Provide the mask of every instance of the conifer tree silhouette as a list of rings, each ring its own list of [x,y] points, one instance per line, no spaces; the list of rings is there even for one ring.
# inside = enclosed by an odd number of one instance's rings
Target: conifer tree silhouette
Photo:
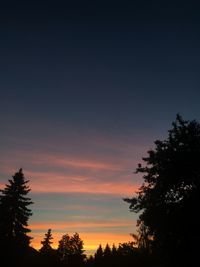
[[[47,233],[46,233],[44,238],[42,242],[41,240],[42,247],[40,249],[40,253],[45,254],[47,254],[51,252],[52,250],[51,244],[54,242],[50,241],[53,239],[51,231],[51,229],[48,229]]]
[[[9,184],[6,184],[5,189],[1,190],[0,201],[0,242],[3,246],[5,251],[9,251],[13,250],[17,251],[28,248],[30,241],[31,237],[26,234],[30,232],[28,228],[28,222],[29,218],[32,214],[32,213],[28,206],[33,203],[30,198],[27,197],[27,195],[30,191],[30,187],[26,184],[30,181],[24,179],[25,178],[21,168],[17,173],[9,180]]]

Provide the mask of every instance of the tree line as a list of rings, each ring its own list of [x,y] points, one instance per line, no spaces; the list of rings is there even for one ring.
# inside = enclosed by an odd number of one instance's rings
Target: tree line
[[[34,203],[27,196],[30,191],[30,189],[28,185],[29,181],[25,179],[22,169],[19,169],[8,182],[3,190],[1,190],[0,203],[0,260],[3,266],[47,266],[62,267],[67,266],[71,267],[94,266],[98,267],[105,266],[126,266],[131,261],[140,263],[143,262],[142,255],[138,250],[136,242],[122,243],[117,248],[114,244],[111,249],[108,243],[104,250],[100,244],[93,256],[87,257],[84,250],[84,243],[77,232],[72,235],[66,234],[65,233],[59,241],[57,249],[52,248],[53,239],[52,230],[48,228],[41,243],[41,247],[38,251],[31,247],[30,244],[32,237],[28,235],[31,231],[28,227],[28,221],[32,213],[28,206]]]
[[[28,221],[32,213],[29,206],[33,203],[27,195],[31,190],[21,168],[9,181],[1,191],[0,189],[0,256],[1,266],[52,266],[56,267],[73,266],[109,267],[128,266],[132,265],[137,267],[156,266],[164,267],[171,266],[195,266],[198,261],[198,252],[200,236],[200,220],[198,215],[200,199],[200,125],[196,120],[188,121],[183,120],[181,116],[177,115],[176,120],[172,123],[172,127],[168,132],[168,136],[164,141],[156,140],[154,149],[149,150],[147,156],[142,159],[143,163],[138,165],[135,173],[141,173],[143,177],[143,182],[138,192],[131,198],[124,199],[129,205],[130,211],[139,213],[137,225],[138,229],[137,234],[133,234],[133,242],[119,244],[116,248],[115,244],[111,247],[107,244],[104,250],[100,244],[94,255],[88,258],[84,253],[83,241],[77,232],[71,236],[67,234],[63,235],[56,250],[51,247],[52,241],[52,233],[50,228],[41,242],[41,249],[38,251],[30,247],[31,236],[28,226]]]

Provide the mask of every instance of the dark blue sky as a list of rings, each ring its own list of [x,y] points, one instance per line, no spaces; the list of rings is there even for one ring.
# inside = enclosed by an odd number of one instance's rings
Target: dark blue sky
[[[131,185],[136,186],[139,178],[134,178],[132,172],[156,139],[165,137],[178,111],[186,119],[199,119],[200,79],[200,7],[197,1],[169,1],[8,1],[0,6],[0,114],[1,136],[0,145],[2,153],[0,159],[1,185],[19,168],[23,168],[32,181],[36,205],[33,220],[40,222],[41,212],[37,200],[43,203],[50,201],[55,203],[55,210],[49,211],[48,220],[64,220],[56,209],[60,204],[58,194],[69,193],[76,207],[80,201],[79,212],[82,201],[92,203],[93,194],[98,193],[99,206],[106,210],[105,200],[113,202],[108,212],[112,218],[111,208],[117,205],[121,207],[119,214],[113,215],[117,222],[125,218],[130,221],[130,217],[120,198],[130,193]],[[116,240],[123,241],[117,236],[120,232],[126,232],[126,228],[116,230]],[[108,213],[102,213],[102,220],[109,219]],[[94,227],[96,236],[102,229]],[[93,220],[99,220],[97,214],[93,213]],[[78,214],[78,209],[71,208],[74,212]],[[126,234],[132,231],[130,225]],[[56,182],[61,183],[61,187],[57,187]],[[81,188],[81,181],[85,181]],[[76,197],[80,193],[80,199]]]
[[[4,103],[11,106],[7,116],[14,109],[34,120],[35,115],[45,120],[50,115],[52,121],[58,115],[71,121],[86,124],[85,117],[91,122],[109,128],[111,118],[116,123],[129,124],[129,120],[144,121],[144,113],[148,119],[159,117],[166,119],[166,113],[170,114],[170,120],[178,111],[186,115],[192,106],[193,111],[188,114],[197,117],[197,99],[199,89],[200,45],[198,5],[193,5],[183,1],[170,1],[162,1],[162,5],[157,1],[127,1],[106,1],[74,1],[70,4],[66,1],[17,1],[11,1],[7,9],[2,11],[1,24],[1,41],[0,45],[1,57],[0,69],[1,73],[0,86]]]

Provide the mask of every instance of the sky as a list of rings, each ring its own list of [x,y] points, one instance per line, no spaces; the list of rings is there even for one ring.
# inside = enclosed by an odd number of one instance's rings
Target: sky
[[[147,154],[148,150],[154,148],[154,140],[164,140],[178,112],[187,120],[200,119],[200,108],[199,104],[200,94],[200,22],[199,15],[200,9],[198,1],[77,1],[8,1],[1,6],[0,23],[0,185],[1,189],[18,169],[22,168],[32,190],[30,195],[34,203],[31,207],[33,214],[29,221],[33,246],[38,249],[45,233],[51,227],[54,240],[54,248],[63,234],[78,232],[83,240],[87,253],[93,253],[99,244],[116,244],[133,240],[129,233],[135,233],[138,214],[131,213],[123,198],[134,196],[142,182],[142,177],[134,172],[137,166]]]

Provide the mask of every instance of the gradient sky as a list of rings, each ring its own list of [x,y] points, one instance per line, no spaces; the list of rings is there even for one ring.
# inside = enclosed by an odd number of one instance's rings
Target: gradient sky
[[[84,241],[87,252],[96,249],[99,243],[117,243],[131,240],[130,233],[135,232],[137,215],[129,212],[127,203],[123,202],[123,197],[131,197],[142,182],[141,177],[133,173],[137,165],[149,149],[154,147],[153,141],[165,138],[173,120],[178,112],[186,119],[200,119],[200,48],[200,9],[197,1],[34,1],[10,1],[1,7],[0,22],[0,147],[0,182],[1,188],[21,166],[25,175],[30,181],[33,215],[29,222],[33,238],[33,246],[40,248],[40,242],[48,228],[52,228],[55,248],[62,234],[78,232]]]

